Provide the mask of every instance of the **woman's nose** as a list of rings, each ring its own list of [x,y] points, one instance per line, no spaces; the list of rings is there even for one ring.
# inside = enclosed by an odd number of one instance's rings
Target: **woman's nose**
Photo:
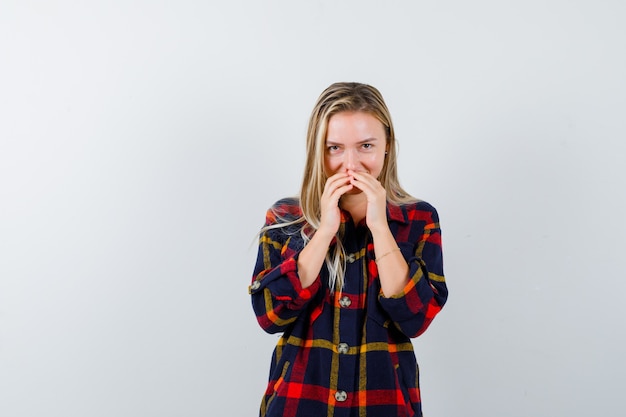
[[[352,149],[347,149],[344,155],[344,165],[346,169],[354,170],[358,167],[359,163],[359,159],[358,155],[356,151]]]

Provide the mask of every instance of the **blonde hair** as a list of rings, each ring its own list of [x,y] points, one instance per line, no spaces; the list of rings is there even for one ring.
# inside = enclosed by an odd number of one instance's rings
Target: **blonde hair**
[[[387,202],[399,205],[417,201],[400,186],[397,174],[397,145],[390,114],[381,94],[377,89],[369,85],[355,82],[339,82],[329,86],[320,95],[311,113],[308,125],[306,147],[306,161],[299,200],[303,216],[295,220],[283,218],[275,212],[278,223],[263,229],[291,226],[301,223],[300,233],[306,244],[320,225],[321,215],[321,198],[327,178],[324,167],[324,153],[329,119],[334,115],[341,112],[367,112],[380,121],[385,129],[388,150],[381,173],[378,179],[387,192]],[[343,228],[339,228],[337,235],[336,244],[330,248],[326,256],[325,263],[329,272],[329,286],[333,291],[337,283],[343,289],[343,279],[345,272],[345,250],[342,244]]]

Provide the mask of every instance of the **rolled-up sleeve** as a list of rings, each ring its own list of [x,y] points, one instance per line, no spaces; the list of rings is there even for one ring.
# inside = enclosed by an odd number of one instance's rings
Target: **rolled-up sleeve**
[[[298,274],[297,259],[302,248],[301,239],[299,235],[288,236],[280,229],[271,229],[262,234],[260,238],[257,258],[249,291],[258,323],[268,333],[282,332],[292,323],[307,306],[320,287],[320,280],[319,275],[312,285],[303,289]]]
[[[417,337],[425,331],[447,301],[448,291],[444,278],[441,234],[438,215],[435,208],[426,203],[420,203],[414,211],[409,212],[409,218],[412,223],[411,232],[406,242],[397,242],[409,266],[409,280],[401,293],[391,297],[385,297],[381,292],[378,297],[380,305],[395,325],[401,332],[410,337]]]

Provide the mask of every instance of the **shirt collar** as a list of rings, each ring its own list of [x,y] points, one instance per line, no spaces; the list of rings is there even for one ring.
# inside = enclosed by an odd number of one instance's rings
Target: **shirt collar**
[[[387,215],[389,220],[399,222],[406,224],[408,223],[408,216],[406,210],[401,206],[387,202]]]

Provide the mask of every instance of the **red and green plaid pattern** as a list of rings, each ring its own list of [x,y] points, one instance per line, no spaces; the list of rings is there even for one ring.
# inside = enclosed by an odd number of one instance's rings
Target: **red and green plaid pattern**
[[[400,295],[388,298],[382,295],[375,262],[372,239],[364,221],[355,227],[348,212],[341,211],[347,265],[344,288],[330,292],[325,266],[313,285],[303,290],[298,277],[297,258],[304,245],[297,227],[273,229],[266,232],[260,238],[258,256],[249,290],[254,311],[261,327],[269,333],[283,332],[272,356],[268,385],[261,402],[260,417],[300,417],[309,416],[358,417],[422,416],[418,367],[410,338],[418,336],[425,331],[445,303],[448,293],[443,273],[440,227],[436,210],[425,201],[398,207],[388,203],[389,226],[409,267],[410,280]],[[275,212],[289,219],[301,215],[297,199],[285,199],[278,202],[267,214],[266,225],[276,224]]]

